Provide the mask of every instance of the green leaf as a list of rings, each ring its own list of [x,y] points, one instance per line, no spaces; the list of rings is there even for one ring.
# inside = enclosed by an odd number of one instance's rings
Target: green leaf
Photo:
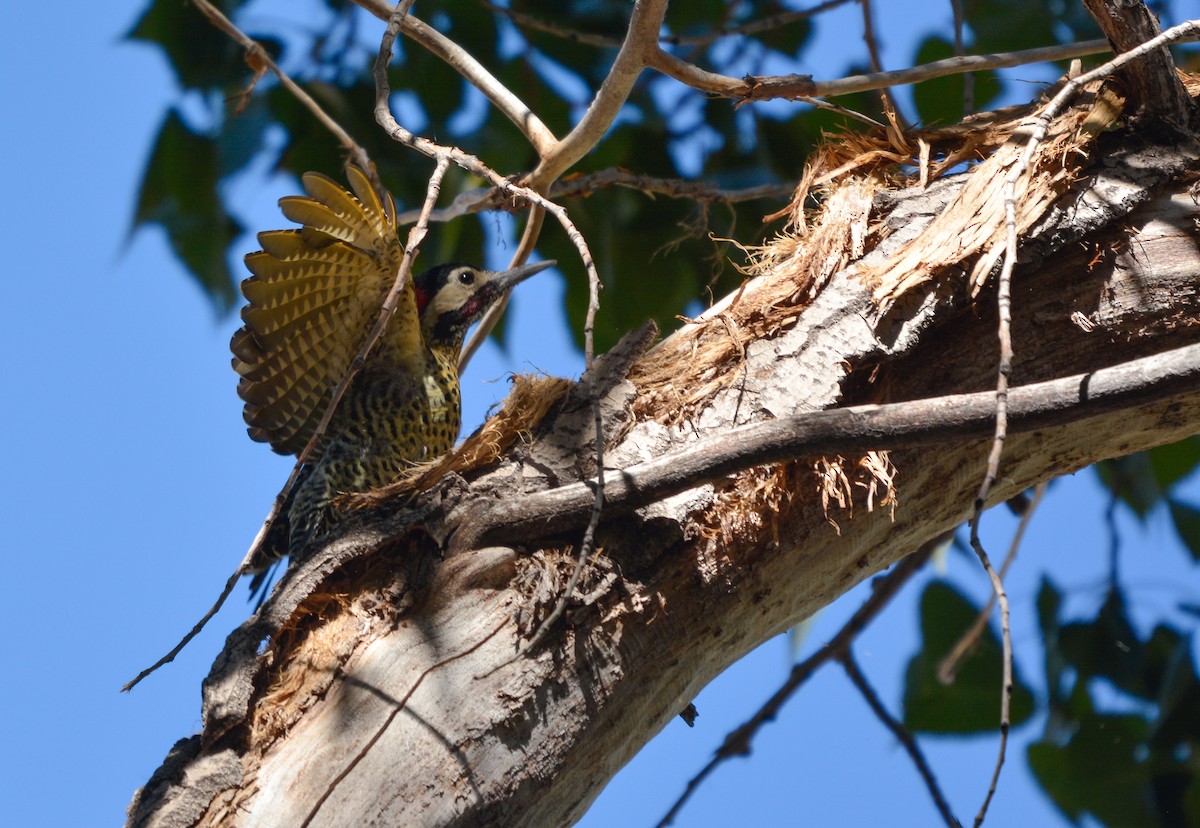
[[[1145,650],[1126,614],[1124,596],[1116,589],[1109,593],[1094,621],[1078,621],[1063,625],[1060,632],[1061,650],[1068,664],[1076,669],[1080,682],[1092,678],[1105,678],[1122,691],[1147,700],[1153,699],[1153,690],[1145,680]]]
[[[1043,643],[1045,677],[1052,717],[1056,715],[1058,709],[1065,706],[1069,690],[1067,678],[1065,673],[1067,665],[1059,645],[1060,623],[1059,616],[1062,604],[1062,594],[1048,577],[1043,576],[1039,588],[1036,601],[1038,621]]]
[[[1191,505],[1168,497],[1167,503],[1170,514],[1179,538],[1191,555],[1194,561],[1200,562],[1200,510]]]
[[[1146,644],[1145,682],[1152,692],[1155,709],[1152,744],[1173,757],[1179,745],[1189,743],[1200,746],[1200,683],[1192,657],[1190,637],[1168,626],[1160,624],[1156,627]]]
[[[226,311],[232,308],[236,295],[234,280],[227,262],[227,250],[244,228],[226,213],[217,190],[220,173],[217,145],[213,138],[192,131],[184,122],[176,110],[170,110],[162,124],[143,178],[133,224],[133,230],[147,224],[158,224],[165,230],[171,247],[219,310]]]
[[[125,38],[155,44],[162,49],[183,89],[223,89],[239,72],[248,73],[243,58],[243,51],[233,40],[213,26],[192,4],[174,0],[152,0],[141,17],[127,34]],[[215,4],[228,16],[241,6],[243,0],[227,0]]]
[[[916,84],[913,88],[913,98],[921,123],[927,126],[953,124],[964,117],[964,75],[957,74],[933,79]],[[1003,86],[1000,77],[993,71],[974,72],[973,107],[975,111],[984,110],[1002,94]],[[915,60],[918,65],[948,58],[954,55],[953,44],[941,36],[930,36],[920,44]]]
[[[1174,485],[1192,473],[1200,462],[1200,435],[1193,435],[1175,443],[1157,447],[1148,451],[1150,467],[1158,486],[1164,491],[1171,489]]]
[[[1146,722],[1138,716],[1097,715],[1082,721],[1079,728],[1064,745],[1044,740],[1030,745],[1027,751],[1027,761],[1036,779],[1058,808],[1074,823],[1088,813],[1107,826],[1150,826],[1160,824],[1149,789],[1150,773],[1139,753],[1146,731]]]
[[[999,638],[990,623],[984,630],[972,651],[959,662],[958,672],[952,684],[943,684],[937,675],[939,664],[975,620],[979,611],[966,597],[945,582],[935,580],[927,586],[921,597],[920,608],[922,648],[910,662],[906,671],[904,698],[904,723],[911,730],[931,733],[960,734],[995,731],[999,724],[1002,677],[1002,658]],[[1034,707],[1032,691],[1015,673],[1011,710],[1012,725],[1019,725],[1031,717]]]
[[[1162,491],[1156,479],[1147,453],[1143,452],[1101,462],[1094,466],[1103,484],[1128,506],[1140,520],[1144,520],[1147,515],[1162,497]]]

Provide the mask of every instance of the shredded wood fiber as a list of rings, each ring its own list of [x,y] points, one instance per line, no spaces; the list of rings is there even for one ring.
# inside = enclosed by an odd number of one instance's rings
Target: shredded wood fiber
[[[881,216],[871,214],[879,191],[918,184],[923,186],[966,163],[979,162],[952,205],[883,267],[857,276],[875,282],[880,315],[907,291],[932,280],[948,278],[962,281],[972,295],[977,294],[1002,253],[1004,228],[1003,180],[1024,147],[1022,123],[1040,107],[1028,106],[981,114],[948,128],[905,132],[893,120],[886,130],[868,134],[849,133],[832,136],[813,153],[789,207],[769,218],[788,217],[784,230],[770,243],[753,251],[746,273],[750,280],[730,300],[721,302],[654,348],[633,367],[630,377],[640,391],[634,406],[635,417],[670,424],[683,423],[721,391],[736,383],[747,343],[757,339],[769,339],[785,329],[838,272],[862,257],[885,238]],[[1119,116],[1121,101],[1097,85],[1081,95],[1079,104],[1054,122],[1019,189],[1017,227],[1022,233],[1040,219],[1085,163],[1089,145]]]

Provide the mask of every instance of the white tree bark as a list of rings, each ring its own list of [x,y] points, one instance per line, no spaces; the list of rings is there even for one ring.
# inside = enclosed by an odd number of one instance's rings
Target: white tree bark
[[[887,430],[859,434],[860,441],[806,450],[808,458],[730,474],[679,464],[683,478],[639,496],[638,464],[676,454],[746,424],[772,421],[798,413],[989,390],[996,383],[995,313],[990,286],[974,301],[945,275],[909,294],[885,317],[865,276],[918,234],[960,191],[968,175],[876,197],[871,220],[883,219],[890,232],[860,260],[837,268],[823,290],[783,315],[764,306],[754,312],[772,321],[745,347],[732,381],[694,408],[671,407],[696,386],[648,388],[636,379],[695,326],[644,357],[635,341],[597,366],[609,446],[606,468],[630,470],[620,499],[605,510],[596,558],[563,617],[533,652],[523,653],[531,629],[548,614],[572,569],[575,545],[588,518],[578,482],[593,474],[590,409],[582,386],[534,434],[491,467],[451,480],[410,505],[388,504],[355,520],[303,564],[295,565],[262,610],[231,636],[204,687],[204,732],[181,742],[131,805],[130,825],[566,825],[580,816],[612,776],[698,693],[699,689],[750,650],[968,517],[985,465],[989,429],[956,429],[951,422],[939,440],[909,441]],[[1111,380],[1126,393],[1109,399],[1102,369],[1200,342],[1200,244],[1196,200],[1187,191],[1197,166],[1196,146],[1140,146],[1111,140],[1096,163],[1023,240],[1014,284],[1014,386],[1092,373],[1073,383],[1073,404],[1051,419],[1013,420],[993,503],[1099,460],[1167,443],[1200,431],[1200,374],[1195,349]],[[761,300],[789,278],[790,258],[706,317],[704,335],[734,337]],[[854,508],[823,507],[815,457],[842,453]],[[853,467],[867,447],[889,448],[892,476]],[[679,377],[699,376],[685,356],[676,358]],[[872,509],[856,483],[876,483]],[[1150,383],[1144,371],[1161,366],[1165,379]]]

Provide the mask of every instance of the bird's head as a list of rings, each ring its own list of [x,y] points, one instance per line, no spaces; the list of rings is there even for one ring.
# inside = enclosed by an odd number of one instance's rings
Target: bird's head
[[[424,271],[412,281],[422,328],[427,343],[431,346],[459,346],[468,328],[479,319],[493,302],[519,282],[556,264],[553,259],[502,271],[492,271],[460,263],[443,264]]]

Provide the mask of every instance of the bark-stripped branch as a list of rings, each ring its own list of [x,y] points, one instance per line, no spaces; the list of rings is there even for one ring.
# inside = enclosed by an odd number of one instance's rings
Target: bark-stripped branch
[[[541,192],[591,150],[608,130],[631,93],[634,83],[645,67],[647,56],[658,49],[657,38],[666,12],[667,0],[635,0],[625,40],[606,77],[580,121],[542,160],[526,180],[527,185]]]

